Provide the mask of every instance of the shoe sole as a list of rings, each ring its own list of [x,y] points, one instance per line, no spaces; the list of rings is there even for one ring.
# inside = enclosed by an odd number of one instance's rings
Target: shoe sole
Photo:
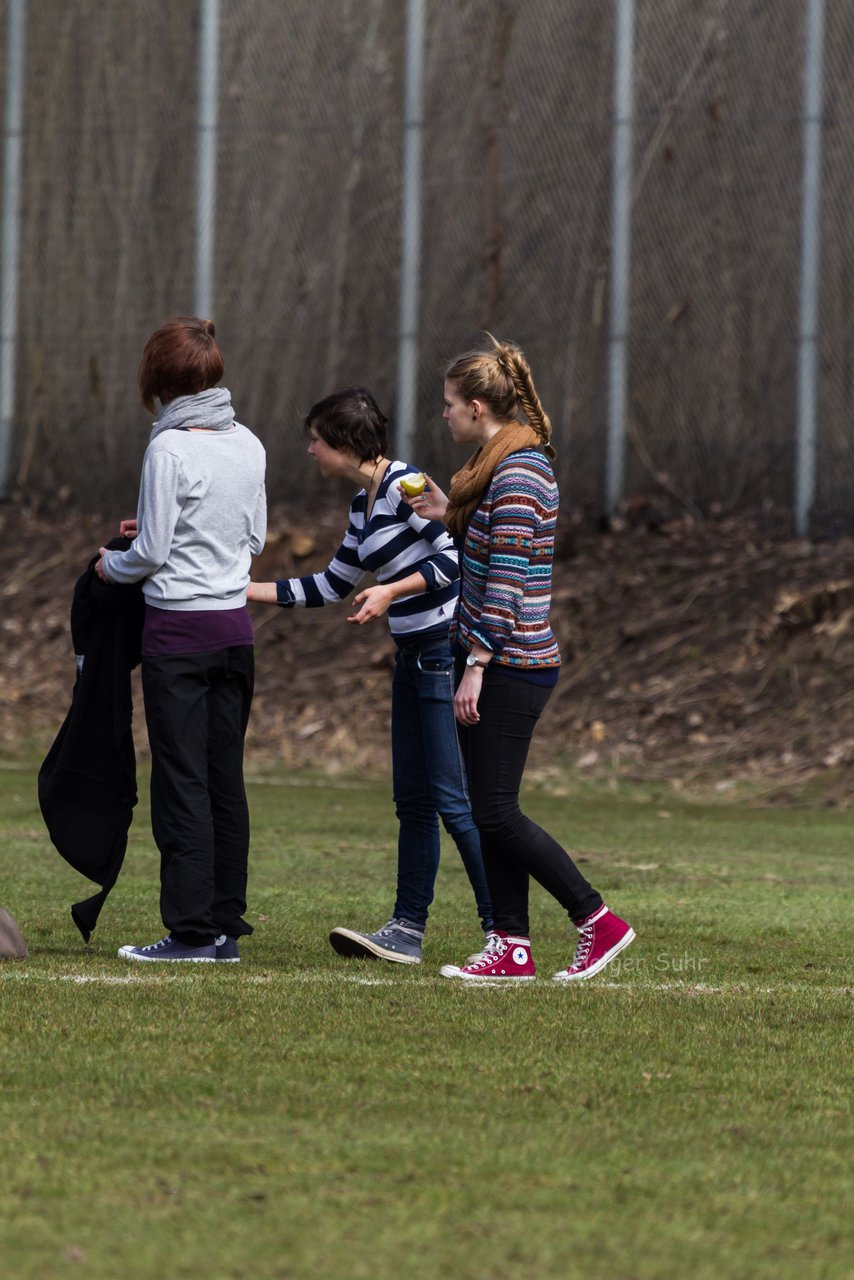
[[[580,973],[574,974],[567,970],[554,974],[552,980],[559,983],[566,982],[587,980],[602,971],[618,954],[635,940],[636,936],[633,929],[629,928],[627,932],[611,950],[603,955],[595,965]]]
[[[147,956],[143,956],[135,954],[122,948],[118,952],[118,957],[127,960],[137,962],[182,963],[215,963],[215,957],[190,957],[178,958]]]
[[[225,955],[221,955],[220,950],[225,951],[227,946],[227,942],[219,943],[215,940],[214,944],[215,948],[215,961],[218,963],[239,963],[241,958],[236,943],[233,947],[235,954]]]
[[[464,981],[472,983],[490,984],[512,982],[526,982],[535,980],[535,975],[511,975],[495,976],[480,974],[466,974],[458,966],[443,966],[440,970],[440,976],[448,978],[459,978]]]
[[[371,942],[364,937],[346,929],[336,929],[330,933],[329,940],[333,949],[338,954],[346,958],[380,958],[394,963],[411,964],[421,964],[421,957],[407,956],[399,953],[386,951],[376,944]]]

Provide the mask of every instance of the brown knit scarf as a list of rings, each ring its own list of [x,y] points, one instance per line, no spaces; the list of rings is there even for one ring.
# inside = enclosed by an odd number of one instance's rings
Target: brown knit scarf
[[[452,478],[444,523],[451,534],[458,538],[462,537],[469,520],[490,482],[498,464],[511,453],[523,449],[540,447],[541,442],[539,436],[529,425],[519,422],[511,422],[503,426],[485,445],[478,449]]]

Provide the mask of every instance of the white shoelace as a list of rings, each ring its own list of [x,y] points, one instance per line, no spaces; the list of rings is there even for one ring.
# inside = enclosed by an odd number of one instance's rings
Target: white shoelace
[[[414,939],[420,941],[419,933],[408,927],[401,919],[393,918],[377,931],[375,936],[384,937],[396,932],[401,931],[410,936]]]
[[[471,963],[467,963],[464,967],[468,969],[476,970],[490,967],[509,952],[510,948],[505,939],[493,934],[491,949],[484,948],[480,958]]]
[[[591,923],[580,926],[579,937],[570,971],[582,968],[586,962],[593,944],[595,933],[595,923]]]
[[[485,938],[485,945],[480,951],[469,956],[464,963],[464,967],[469,967],[486,959],[497,953],[501,940],[495,931],[487,931]]]

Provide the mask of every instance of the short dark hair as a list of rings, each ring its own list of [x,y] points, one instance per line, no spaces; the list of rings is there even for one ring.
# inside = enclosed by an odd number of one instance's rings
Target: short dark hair
[[[224,371],[223,357],[215,336],[214,321],[193,317],[180,317],[166,323],[154,332],[145,345],[137,376],[142,403],[150,412],[154,411],[155,396],[165,403],[183,395],[192,395],[212,387],[222,378]]]
[[[363,387],[353,386],[331,394],[312,406],[303,421],[307,432],[313,426],[322,440],[332,448],[351,450],[360,462],[373,460],[386,453],[388,448],[387,419],[380,409],[373,395]]]

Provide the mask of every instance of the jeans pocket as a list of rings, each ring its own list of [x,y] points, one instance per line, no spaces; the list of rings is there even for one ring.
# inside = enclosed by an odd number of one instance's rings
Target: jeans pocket
[[[417,660],[419,670],[426,674],[447,675],[452,671],[454,664],[453,657],[449,654],[438,653],[419,655]]]

